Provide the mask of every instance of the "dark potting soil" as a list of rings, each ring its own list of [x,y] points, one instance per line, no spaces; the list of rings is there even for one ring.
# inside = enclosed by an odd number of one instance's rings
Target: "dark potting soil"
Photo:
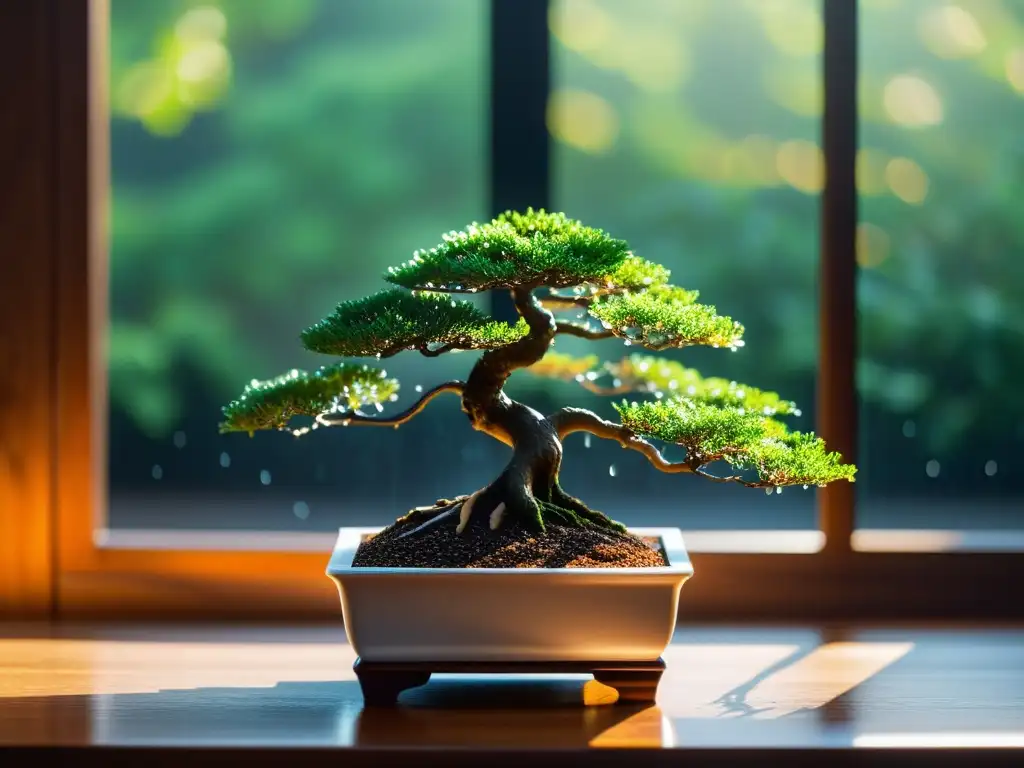
[[[486,516],[473,516],[462,534],[456,533],[458,518],[457,513],[431,523],[399,521],[363,541],[352,562],[355,567],[486,568],[604,568],[665,566],[658,539],[643,539],[633,534],[588,528],[572,528],[550,523],[543,534],[537,534],[507,519],[497,531],[490,531]]]

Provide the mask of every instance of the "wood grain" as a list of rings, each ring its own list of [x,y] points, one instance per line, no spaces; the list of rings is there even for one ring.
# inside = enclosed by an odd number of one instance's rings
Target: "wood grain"
[[[160,751],[211,750],[234,748],[248,761],[263,752],[309,757],[303,749],[325,749],[344,765],[361,764],[358,756],[400,749],[407,759],[470,752],[489,763],[509,750],[530,750],[536,759],[568,758],[590,762],[593,755],[628,748],[639,764],[668,764],[655,754],[673,754],[679,762],[740,749],[742,760],[763,749],[780,763],[784,749],[798,755],[825,751],[828,764],[850,764],[842,754],[856,753],[865,765],[866,756],[892,752],[905,762],[916,748],[941,761],[944,747],[979,748],[970,765],[998,753],[1021,761],[1024,742],[1024,627],[1006,629],[924,628],[857,629],[689,627],[677,633],[665,656],[667,666],[655,707],[614,705],[605,688],[583,676],[435,675],[427,685],[404,693],[396,709],[365,708],[352,670],[354,655],[339,626],[317,627],[10,625],[0,632],[0,747],[83,748],[74,759],[86,759],[91,750],[113,759],[122,749],[147,762]]]
[[[0,3],[0,153],[3,182],[0,186],[0,515],[0,615],[47,615],[50,611],[53,586],[52,533],[53,411],[55,373],[53,341],[55,168],[53,143],[54,97],[52,90],[52,39],[46,3]]]

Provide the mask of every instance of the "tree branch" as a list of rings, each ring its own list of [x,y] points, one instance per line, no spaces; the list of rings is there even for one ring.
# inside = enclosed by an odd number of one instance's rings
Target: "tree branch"
[[[655,468],[666,473],[684,473],[693,474],[717,483],[735,483],[748,487],[769,487],[770,484],[760,481],[748,481],[739,476],[717,476],[707,472],[702,468],[711,462],[692,459],[676,462],[669,462],[653,444],[638,436],[626,427],[603,419],[589,410],[570,407],[565,407],[548,418],[555,428],[560,440],[572,433],[583,431],[604,439],[615,440],[624,448],[637,451],[644,455]]]
[[[614,334],[611,329],[597,328],[593,328],[587,324],[583,324],[567,322],[556,322],[556,334],[570,335],[590,340],[595,340],[611,338]]]
[[[422,345],[417,349],[424,357],[437,357],[445,353],[451,352],[460,349],[466,349],[453,343],[449,343],[435,349],[431,349],[426,345]]]
[[[587,309],[592,302],[593,296],[564,296],[550,291],[550,293],[539,298],[540,303],[546,309],[553,310]]]
[[[359,413],[350,412],[334,417],[328,418],[326,414],[321,414],[316,417],[316,422],[323,426],[347,426],[351,425],[388,426],[396,428],[415,417],[433,399],[444,392],[454,392],[461,395],[464,389],[464,382],[453,380],[438,385],[424,393],[418,401],[409,408],[393,417],[381,418],[370,417]]]
[[[689,461],[669,462],[654,445],[636,435],[629,429],[621,425],[603,419],[589,410],[570,407],[566,407],[549,417],[560,439],[576,432],[587,432],[601,438],[618,441],[621,447],[641,452],[656,469],[666,473],[694,473],[698,470]]]
[[[417,292],[457,294],[474,294],[482,292],[480,289],[472,288],[436,287],[417,286],[409,289],[410,291]]]

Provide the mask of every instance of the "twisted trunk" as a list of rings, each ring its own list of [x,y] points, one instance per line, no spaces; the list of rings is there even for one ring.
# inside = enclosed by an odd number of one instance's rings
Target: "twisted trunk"
[[[537,501],[550,501],[553,488],[556,484],[562,456],[562,446],[554,426],[539,412],[508,397],[502,389],[514,370],[531,366],[543,357],[555,336],[556,326],[553,315],[543,308],[533,295],[533,286],[525,286],[511,291],[515,306],[530,330],[524,338],[508,346],[486,352],[472,369],[463,392],[462,405],[474,428],[490,435],[512,447],[513,455],[502,474],[472,502],[473,510],[488,515],[502,503],[506,515],[523,517],[542,528],[541,511]]]
[[[503,390],[505,382],[515,370],[531,366],[545,355],[558,331],[554,316],[532,295],[536,285],[513,289],[512,296],[517,309],[530,329],[524,338],[508,346],[486,352],[475,365],[461,391],[463,409],[475,429],[486,433],[513,448],[511,460],[496,480],[473,496],[439,500],[434,506],[412,510],[406,520],[427,520],[409,534],[456,515],[460,517],[460,531],[472,515],[489,517],[491,528],[497,527],[504,517],[513,518],[536,530],[544,530],[545,519],[575,526],[595,526],[622,532],[623,527],[564,492],[557,481],[563,453],[557,418],[550,419],[533,409],[508,397]]]

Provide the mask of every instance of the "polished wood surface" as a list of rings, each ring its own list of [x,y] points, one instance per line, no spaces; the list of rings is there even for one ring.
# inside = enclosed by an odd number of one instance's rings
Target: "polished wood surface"
[[[1008,747],[1024,748],[1024,628],[982,629],[931,628],[826,630],[805,628],[682,628],[665,654],[667,668],[654,706],[618,704],[613,690],[584,676],[435,675],[426,686],[405,692],[396,709],[365,708],[353,670],[355,657],[340,627],[295,628],[69,627],[0,625],[0,746],[120,748],[260,749],[328,747],[346,751],[345,766],[361,755],[400,748],[402,755],[435,754],[438,749],[499,758],[503,750],[529,750],[541,756],[571,749],[583,763],[607,750],[631,749],[629,765],[659,764],[657,755],[726,750],[806,750],[879,756],[940,747],[979,747],[971,761],[1014,756]]]

